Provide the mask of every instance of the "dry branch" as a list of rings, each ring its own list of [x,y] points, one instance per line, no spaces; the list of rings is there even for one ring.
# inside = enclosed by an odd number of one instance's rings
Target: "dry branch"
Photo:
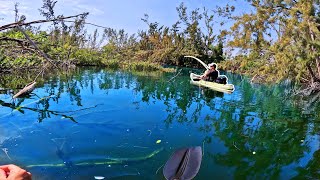
[[[30,38],[25,32],[24,30],[19,27],[21,26],[16,27],[21,31],[29,42],[33,45],[36,50],[40,52],[43,57],[49,62],[56,67],[57,67],[44,52],[40,50],[37,46]]]
[[[93,26],[101,28],[108,29],[108,27],[103,26],[92,23],[86,22],[83,23],[85,24],[92,25]],[[73,23],[76,21],[71,21],[68,20],[64,22],[73,22]]]
[[[8,51],[19,51],[17,50],[21,51],[25,50],[34,52],[39,53],[36,51],[37,50],[33,48],[28,46],[10,45],[12,44],[6,45],[8,44],[0,44],[0,47],[4,48],[8,48]],[[12,49],[9,49],[10,48]]]
[[[20,26],[24,26],[32,24],[42,23],[49,22],[58,21],[71,18],[75,18],[81,16],[85,16],[89,14],[88,12],[80,14],[77,15],[64,17],[60,17],[50,20],[38,20],[24,23],[18,22],[13,23],[2,26],[0,26],[0,31],[6,30],[7,29],[14,28]]]
[[[174,76],[167,81],[170,82],[171,81],[175,78],[181,73],[182,69],[180,69],[180,71]]]
[[[27,85],[21,90],[16,94],[12,97],[15,98],[25,95],[26,95],[30,93],[34,90],[36,82],[31,82],[31,83]]]
[[[24,44],[29,43],[27,41],[23,39],[19,39],[7,37],[0,37],[0,41],[11,41],[16,42],[20,44]]]

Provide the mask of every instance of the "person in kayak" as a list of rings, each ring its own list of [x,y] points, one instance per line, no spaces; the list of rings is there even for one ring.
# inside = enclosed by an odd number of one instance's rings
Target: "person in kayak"
[[[219,75],[219,71],[217,69],[217,65],[214,63],[210,63],[212,64],[208,64],[209,68],[209,69],[205,71],[203,75],[202,74],[201,79],[205,80],[206,81],[215,82]]]

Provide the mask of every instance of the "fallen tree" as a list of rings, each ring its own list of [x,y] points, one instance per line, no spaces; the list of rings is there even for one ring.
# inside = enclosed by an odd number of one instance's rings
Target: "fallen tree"
[[[27,85],[21,90],[16,94],[13,96],[13,99],[16,98],[30,94],[35,88],[36,82],[32,82]]]
[[[18,27],[22,26],[26,26],[34,24],[50,22],[61,21],[65,19],[76,18],[82,16],[86,16],[90,13],[87,12],[86,13],[82,13],[77,15],[69,16],[66,17],[60,16],[54,19],[48,20],[39,20],[28,22],[17,22],[8,24],[1,26],[0,27],[0,31],[6,30],[9,29]]]
[[[32,40],[30,36],[26,33],[23,27],[25,26],[29,26],[33,24],[43,23],[50,22],[62,21],[66,19],[81,17],[84,17],[88,15],[88,13],[77,14],[79,15],[68,16],[66,17],[60,16],[56,18],[47,20],[39,20],[28,22],[24,22],[25,19],[23,15],[20,21],[4,25],[0,27],[0,31],[7,31],[10,29],[18,30],[24,35],[25,39],[17,38],[6,36],[6,33],[1,33],[2,37],[0,37],[0,42],[7,42],[6,44],[1,43],[0,46],[5,48],[8,47],[8,42],[11,42],[10,54],[20,54],[20,52],[23,56],[25,52],[28,52],[33,54],[34,55],[39,56],[39,58],[43,58],[53,66],[57,68],[59,67],[55,64],[59,61],[55,61],[50,58],[45,52],[38,47],[39,42]],[[16,94],[12,98],[17,98],[26,95],[30,93],[35,89],[36,81],[36,80],[40,74],[44,72],[44,69],[46,69],[48,65],[44,63],[43,64],[40,72],[34,80],[34,81],[28,84],[21,90]]]

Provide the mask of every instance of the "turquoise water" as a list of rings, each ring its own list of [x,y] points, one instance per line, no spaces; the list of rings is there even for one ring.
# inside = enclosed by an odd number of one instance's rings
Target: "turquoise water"
[[[247,79],[237,75],[227,74],[230,83],[234,84],[236,89],[231,95],[200,88],[189,84],[189,69],[178,70],[179,74],[173,73],[137,73],[96,69],[80,69],[68,74],[50,75],[39,83],[31,96],[11,101],[12,92],[2,90],[0,96],[0,160],[1,164],[13,163],[25,168],[33,174],[34,179],[92,179],[96,176],[101,176],[107,179],[163,179],[162,168],[173,151],[180,148],[194,146],[202,146],[204,154],[200,170],[195,179],[272,179],[315,178],[320,177],[319,112],[319,102],[308,99],[298,100],[286,96],[290,90],[289,85],[267,86],[249,84]]]

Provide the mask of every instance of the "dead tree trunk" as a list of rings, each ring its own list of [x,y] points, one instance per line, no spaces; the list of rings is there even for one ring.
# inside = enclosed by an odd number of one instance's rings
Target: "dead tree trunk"
[[[318,76],[320,79],[320,57],[317,57],[316,60],[316,64],[318,72]]]
[[[311,76],[311,81],[312,83],[316,82],[320,82],[320,80],[315,74],[313,71],[311,66],[309,65],[311,64],[307,64],[307,68]]]
[[[27,85],[21,90],[16,94],[13,96],[13,100],[15,98],[19,98],[18,97],[26,95],[32,92],[35,88],[36,82],[31,82],[31,83]]]
[[[18,26],[23,26],[32,24],[43,23],[47,22],[58,21],[66,19],[73,18],[81,16],[85,16],[89,14],[90,13],[84,13],[76,15],[73,16],[61,17],[50,20],[41,20],[33,21],[25,23],[17,22],[9,24],[2,26],[0,26],[0,31],[6,30],[7,29],[14,28]]]

